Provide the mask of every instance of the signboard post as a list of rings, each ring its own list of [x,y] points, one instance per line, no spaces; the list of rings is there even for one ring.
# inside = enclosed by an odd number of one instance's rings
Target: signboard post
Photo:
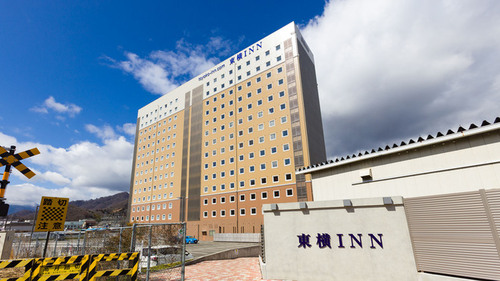
[[[38,213],[34,231],[37,232],[47,232],[46,241],[42,257],[45,257],[49,238],[51,231],[63,231],[66,217],[69,200],[69,198],[51,197],[42,197]]]

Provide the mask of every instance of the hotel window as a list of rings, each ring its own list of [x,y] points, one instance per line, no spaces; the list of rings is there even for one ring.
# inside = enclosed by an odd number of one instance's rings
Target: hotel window
[[[290,158],[286,158],[285,160],[284,158],[284,165],[287,166],[291,164],[291,162]]]
[[[267,192],[262,192],[261,195],[261,199],[267,199]]]
[[[278,166],[278,161],[274,160],[276,161],[273,161],[271,162],[272,166],[272,168],[277,168]]]
[[[268,112],[269,110],[269,114],[273,114],[274,112],[274,107],[270,107],[272,108],[269,108]]]
[[[226,215],[226,214],[225,210],[221,210],[220,212],[220,216],[223,217],[227,216]]]
[[[267,56],[271,53],[270,52],[268,49],[265,53],[266,57]]]
[[[247,66],[250,65],[250,61],[247,61],[246,64]]]
[[[256,208],[251,208],[251,215],[256,215],[257,211]]]
[[[230,189],[234,189],[235,188],[235,184],[233,183],[234,182],[230,183]]]
[[[246,76],[248,76],[252,75],[251,74],[250,70],[249,72],[248,70],[246,74],[248,75]]]
[[[237,70],[241,70],[241,66],[240,64],[237,68]]]
[[[238,86],[237,90],[240,91],[241,91],[242,87],[240,86]],[[239,81],[241,78],[241,76],[239,76]]]
[[[266,64],[267,67],[270,66],[270,61],[267,61]]]
[[[247,92],[247,98],[250,98],[252,94],[251,93],[250,91],[248,94]],[[250,82],[249,81],[249,83],[250,83]],[[247,83],[247,85],[248,85],[248,84]]]
[[[280,56],[277,57],[277,62],[281,61],[282,57]]]
[[[240,215],[243,216],[245,215],[245,208],[241,208],[240,211]]]
[[[236,196],[232,195],[229,197],[229,201],[230,203],[235,202],[235,197]]]
[[[256,56],[255,59],[257,61],[261,60],[260,59],[260,56]]]
[[[263,117],[263,112],[261,111],[258,112],[258,116],[259,118]]]
[[[216,211],[212,211],[212,217],[216,217],[217,212]]]
[[[278,81],[278,85],[281,85],[285,82],[283,81],[285,80],[281,79]]]
[[[252,140],[254,139],[250,140],[249,139],[248,144],[250,146],[252,146],[254,141]],[[249,128],[249,133],[250,131],[250,129],[254,129],[253,128]]]
[[[235,211],[236,210],[232,209],[230,211],[230,216],[235,216]]]
[[[212,191],[215,192],[216,190],[216,186],[214,186],[216,185],[212,186]]]
[[[285,103],[284,103],[280,105],[280,110],[282,110],[286,109],[286,107]]]
[[[277,45],[276,47],[276,51],[279,50],[280,50],[280,45]]]
[[[256,80],[257,83],[261,81],[261,77],[257,77]]]
[[[262,123],[258,125],[258,129],[259,131],[264,129],[264,124]]]
[[[283,130],[282,133],[283,138],[284,137],[288,136],[288,130]]]
[[[263,104],[263,103],[262,99],[261,99],[257,101],[257,105],[259,106]]]
[[[240,181],[240,184],[239,184],[242,189],[245,185],[244,182],[244,181]]]
[[[239,168],[239,174],[244,174],[244,168]]]
[[[260,170],[265,170],[266,168],[266,167],[265,163],[261,163],[260,166]]]
[[[268,72],[266,75],[266,78],[270,78],[272,74],[270,73],[272,72]]]
[[[220,199],[220,203],[223,204],[225,203],[225,197],[221,197]]]
[[[246,195],[242,194],[240,196],[240,202],[246,201],[245,200],[245,196]]]
[[[260,150],[259,155],[262,156],[260,157],[265,156],[265,150]]]
[[[285,180],[288,181],[292,180],[292,174],[288,173],[286,174],[285,175]]]
[[[271,94],[269,97],[268,95],[268,100],[269,102],[273,101],[273,97]]]
[[[217,199],[215,198],[216,197],[212,198],[212,204],[216,204],[217,203]]]
[[[273,197],[275,198],[279,198],[280,196],[280,191],[279,190],[275,190],[274,192],[273,190]]]
[[[250,152],[249,155],[249,159],[253,159],[254,157],[254,152]]]
[[[279,176],[276,175],[271,178],[273,178],[273,182],[276,182],[274,183],[279,182]]]
[[[225,184],[221,184],[220,188],[221,190],[225,190]]]
[[[241,75],[240,75],[236,78],[239,80],[241,80]],[[238,87],[240,88],[241,86]],[[238,89],[238,91],[239,90],[241,89]]]
[[[208,212],[206,211],[203,212],[203,217],[206,218],[208,217]]]
[[[260,88],[257,89],[257,94],[260,94],[262,91],[262,89]]]
[[[251,165],[253,166],[249,166],[249,170],[250,172],[254,172],[255,170],[255,166]]]
[[[259,67],[261,66],[257,66],[256,68],[256,72],[259,72],[261,68]]]
[[[248,115],[247,119],[248,121],[252,121],[253,119],[253,115]]]
[[[277,70],[278,73],[281,73],[283,69],[282,67],[279,67]]]
[[[275,140],[276,139],[276,135],[277,134],[273,133],[271,134],[270,135],[270,140]]]
[[[253,179],[252,178],[249,182],[250,186],[255,186],[255,180]]]
[[[275,154],[277,151],[277,147],[272,147],[271,150],[271,154]]]

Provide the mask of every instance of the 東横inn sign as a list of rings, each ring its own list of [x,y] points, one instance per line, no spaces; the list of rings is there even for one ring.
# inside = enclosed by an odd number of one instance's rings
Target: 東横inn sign
[[[344,248],[363,248],[363,242],[365,242],[365,246],[366,248],[369,244],[369,248],[374,249],[378,248],[383,249],[383,239],[382,241],[383,234],[380,233],[376,234],[369,233],[365,236],[362,234],[354,234],[350,233],[345,235],[343,234],[336,234],[332,237],[329,233],[318,233],[315,237],[316,244],[320,249],[327,248],[333,249],[331,247]],[[302,248],[306,249],[312,247],[311,242],[311,235],[303,233],[297,236],[298,238],[298,248]]]

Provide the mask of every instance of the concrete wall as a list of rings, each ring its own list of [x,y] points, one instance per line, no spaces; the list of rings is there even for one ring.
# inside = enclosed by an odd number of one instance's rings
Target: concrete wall
[[[260,242],[260,233],[218,233],[214,234],[214,241],[217,242]]]
[[[500,130],[475,135],[465,136],[457,139],[435,143],[431,145],[418,147],[393,153],[365,159],[361,158],[346,164],[339,163],[338,165],[320,170],[312,173],[313,191],[314,201],[327,200],[389,196],[415,197],[495,188],[500,187]],[[360,173],[371,168],[372,180],[363,182]]]
[[[11,254],[13,242],[15,237],[15,232],[13,231],[3,231],[1,232],[0,233],[0,252],[1,254],[0,259],[3,260],[9,259],[11,258]]]
[[[277,210],[273,210],[273,205],[264,205],[265,260],[263,268],[263,279],[315,280],[417,280],[417,273],[405,214],[401,197],[392,197],[394,204],[384,206],[382,198],[364,199],[357,199],[350,201],[353,207],[345,207],[342,200],[331,201],[309,202],[305,203],[308,207],[300,209],[301,203],[277,204]],[[327,238],[318,244],[318,233],[325,239],[327,234],[331,237],[330,244],[331,248],[326,245]],[[300,247],[300,237],[306,238],[309,234],[309,246]],[[377,239],[381,240],[381,245],[371,238],[370,234]],[[360,240],[361,246],[349,236]],[[342,242],[338,242],[341,234]]]

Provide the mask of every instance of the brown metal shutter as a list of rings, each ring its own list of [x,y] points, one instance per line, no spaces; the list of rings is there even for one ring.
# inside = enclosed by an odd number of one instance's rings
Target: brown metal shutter
[[[491,190],[486,192],[482,189],[481,191],[411,198],[407,198],[404,202],[418,271],[475,278],[500,280],[500,259],[498,247],[500,243],[497,230],[500,226],[500,190]]]

